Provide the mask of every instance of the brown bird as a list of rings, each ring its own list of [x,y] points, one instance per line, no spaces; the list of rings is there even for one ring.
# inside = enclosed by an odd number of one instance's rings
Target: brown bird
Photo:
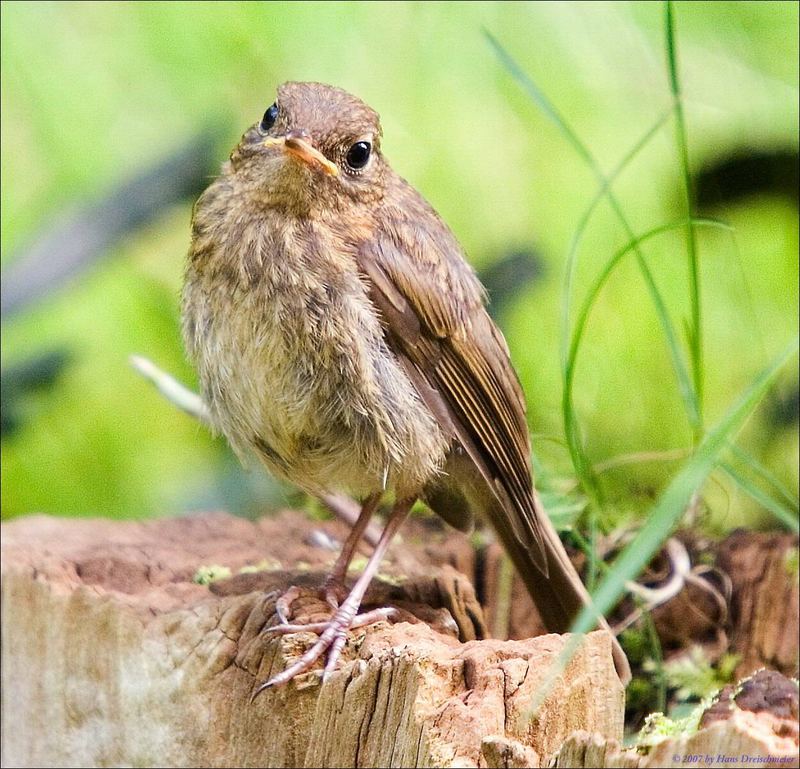
[[[382,153],[379,115],[350,93],[324,84],[291,82],[279,87],[276,101],[245,134],[218,177],[196,202],[183,298],[183,332],[215,424],[241,457],[254,452],[270,471],[317,496],[344,490],[363,500],[362,511],[326,584],[334,612],[329,623],[307,627],[320,633],[318,642],[297,662],[258,689],[288,681],[328,652],[325,676],[333,669],[348,629],[387,615],[386,611],[357,616],[357,610],[388,544],[418,498],[456,528],[468,529],[476,512],[488,519],[524,581],[549,631],[563,633],[589,598],[533,488],[524,397],[502,335],[485,310],[485,293],[452,233],[422,196],[393,170]],[[385,492],[393,492],[395,501],[380,539],[364,571],[339,606],[346,571],[368,522]],[[619,675],[626,683],[630,674],[624,653],[614,640],[614,656]],[[293,631],[286,615],[294,592],[290,590],[277,607],[284,623],[273,630]]]

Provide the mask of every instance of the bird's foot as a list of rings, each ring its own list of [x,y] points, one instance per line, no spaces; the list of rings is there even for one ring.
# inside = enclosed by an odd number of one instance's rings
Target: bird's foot
[[[409,513],[415,499],[409,498],[396,502],[378,542],[362,573],[356,580],[347,597],[326,622],[293,625],[284,621],[267,631],[291,633],[306,630],[316,633],[320,636],[315,644],[293,664],[257,688],[253,693],[252,698],[265,689],[286,683],[298,675],[308,670],[327,652],[327,657],[322,676],[324,683],[334,669],[346,639],[348,630],[388,618],[396,611],[388,607],[359,615],[357,613],[369,585],[375,574],[392,538]],[[300,592],[296,588],[290,590],[281,598],[279,614],[282,619],[286,617],[291,603]],[[340,558],[332,574],[342,580],[349,562],[348,558]],[[363,509],[360,520],[367,520]],[[353,550],[346,545],[351,555]]]
[[[265,689],[284,684],[308,670],[327,652],[327,658],[322,674],[323,683],[327,680],[335,668],[346,640],[348,631],[384,620],[392,616],[397,610],[390,607],[377,609],[360,614],[356,614],[360,602],[351,593],[327,621],[295,624],[282,620],[281,624],[264,629],[269,633],[288,634],[300,632],[311,632],[320,636],[315,644],[296,662],[257,688],[253,694],[253,698]],[[300,594],[296,588],[291,588],[282,598],[289,596],[289,603]],[[281,614],[276,605],[276,613]]]
[[[348,592],[347,588],[342,577],[332,574],[326,578],[321,589],[322,596],[326,603],[335,611],[339,608],[341,602],[346,599]]]
[[[338,609],[342,600],[348,595],[348,591],[342,579],[330,574],[316,594],[334,611]],[[291,586],[276,600],[275,611],[282,626],[291,626],[292,608],[293,603],[305,593],[309,593],[309,589],[303,589],[297,586]]]

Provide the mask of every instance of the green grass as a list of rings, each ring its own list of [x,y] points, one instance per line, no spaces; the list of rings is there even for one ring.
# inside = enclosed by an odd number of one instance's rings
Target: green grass
[[[693,199],[692,184],[689,163],[687,133],[677,60],[673,6],[672,0],[666,0],[664,5],[665,15],[665,35],[670,89],[674,102],[674,117],[676,141],[685,196],[688,218],[685,226],[686,236],[686,253],[689,265],[688,293],[690,298],[691,318],[685,325],[691,357],[694,390],[692,400],[696,410],[691,416],[695,446],[702,439],[703,429],[703,406],[704,368],[699,263],[699,259],[693,212]]]
[[[674,477],[654,507],[648,511],[637,534],[614,561],[592,593],[593,604],[584,608],[572,624],[570,631],[575,634],[568,642],[551,670],[534,706],[535,711],[549,688],[580,645],[582,636],[595,626],[598,618],[611,610],[626,590],[626,582],[638,576],[674,529],[707,478],[719,463],[721,454],[744,422],[748,418],[787,364],[797,353],[800,343],[796,338],[779,356],[766,367],[715,427],[708,431],[691,457]]]
[[[599,184],[599,189],[580,218],[567,255],[562,294],[562,407],[564,431],[577,477],[598,508],[603,506],[603,494],[594,467],[585,449],[574,401],[575,369],[588,318],[601,290],[624,255],[633,251],[659,320],[692,432],[694,446],[703,439],[703,406],[704,370],[699,258],[696,229],[700,225],[732,230],[724,223],[693,216],[693,196],[687,133],[678,67],[673,4],[668,0],[664,5],[665,46],[669,86],[673,104],[670,111],[674,119],[677,151],[688,216],[684,221],[655,226],[640,236],[634,235],[629,220],[613,190],[614,181],[657,134],[666,121],[668,112],[657,118],[655,122],[625,155],[610,174],[605,175],[597,158],[531,77],[527,75],[500,42],[487,31],[486,36],[503,65],[541,111],[558,129],[577,154],[589,167]],[[659,290],[641,247],[648,239],[678,228],[686,231],[685,243],[688,266],[687,290],[691,317],[684,322],[691,368],[691,376],[663,295]],[[571,311],[579,246],[594,210],[605,197],[630,241],[609,259],[589,289],[572,328]],[[790,528],[797,526],[796,518],[789,509],[744,478],[728,465],[724,465],[725,472],[755,500]],[[592,533],[596,532],[596,521],[590,506],[588,526]],[[589,583],[594,581],[595,563],[593,558]]]
[[[732,232],[733,228],[723,222],[695,216],[687,128],[678,62],[674,7],[669,0],[664,4],[664,40],[671,107],[650,126],[609,174],[604,173],[594,153],[540,88],[496,38],[485,33],[499,60],[540,111],[554,125],[595,177],[599,188],[578,221],[565,262],[561,311],[563,428],[576,476],[589,501],[585,523],[588,541],[576,534],[588,556],[588,583],[594,602],[577,617],[571,631],[580,635],[595,626],[598,616],[611,611],[625,591],[625,582],[636,579],[678,524],[689,507],[698,500],[709,477],[719,469],[784,527],[798,531],[797,496],[747,452],[735,445],[735,436],[797,351],[798,340],[791,343],[750,385],[712,431],[704,430],[705,365],[703,337],[703,298],[701,292],[697,228],[708,227]],[[667,347],[693,441],[688,457],[671,479],[655,505],[647,513],[635,537],[611,565],[599,565],[595,547],[602,510],[606,503],[596,468],[585,447],[574,397],[577,364],[591,314],[607,282],[630,252],[634,254]],[[637,236],[613,188],[618,178],[657,135],[669,116],[673,118],[677,159],[687,215],[678,221],[655,225]],[[664,294],[659,290],[643,250],[648,241],[676,230],[685,231],[686,281],[689,315],[684,324],[686,351],[673,325]],[[595,211],[602,200],[608,202],[628,242],[609,257],[591,281],[574,319],[572,309],[580,244]],[[662,651],[650,617],[644,619],[656,673],[657,710],[665,710],[666,694]],[[551,683],[581,642],[576,635],[552,670]],[[729,450],[736,462],[762,482],[758,486],[724,458]]]
[[[659,290],[632,228],[619,200],[612,190],[613,179],[628,165],[662,125],[662,117],[625,156],[615,172],[608,176],[604,174],[598,160],[531,78],[527,76],[498,41],[487,32],[488,38],[504,65],[548,118],[557,126],[576,152],[589,167],[599,184],[597,198],[606,198],[630,242],[635,253],[638,265],[658,315],[688,412],[693,422],[698,422],[700,418],[696,392],[692,388],[677,337],[663,297]],[[571,392],[574,359],[563,353],[562,369],[563,385],[562,405],[565,434],[576,472],[584,488],[598,504],[602,504],[603,495],[582,440]],[[568,255],[565,287],[562,293],[562,351],[569,350],[569,320],[571,313],[572,289],[578,254],[577,250],[581,235],[595,207],[594,200],[582,218],[573,240],[573,244]]]
[[[671,533],[685,511],[691,499],[720,461],[720,455],[742,424],[751,414],[777,377],[798,352],[798,342],[796,338],[778,357],[767,366],[716,426],[708,431],[692,456],[675,476],[657,503],[648,513],[641,528],[616,560],[593,594],[594,606],[585,608],[573,624],[572,632],[585,634],[595,623],[598,615],[609,611],[625,590],[625,582],[636,577]]]

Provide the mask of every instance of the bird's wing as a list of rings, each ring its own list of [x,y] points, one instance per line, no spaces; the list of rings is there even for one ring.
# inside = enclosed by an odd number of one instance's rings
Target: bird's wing
[[[508,527],[516,540],[530,552],[534,562],[545,575],[548,570],[541,527],[534,501],[529,453],[530,449],[523,393],[510,362],[506,341],[485,310],[483,288],[464,258],[457,241],[430,206],[407,184],[399,180],[391,200],[400,202],[382,205],[373,234],[360,245],[357,258],[371,298],[382,318],[390,345],[400,357],[421,398],[436,415],[444,430],[460,443],[505,513],[504,520],[492,522],[497,526]]]

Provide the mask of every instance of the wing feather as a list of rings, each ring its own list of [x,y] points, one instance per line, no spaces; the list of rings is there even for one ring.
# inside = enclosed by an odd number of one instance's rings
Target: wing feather
[[[381,315],[391,347],[401,356],[422,399],[436,415],[446,411],[447,418],[439,421],[462,446],[503,509],[516,539],[529,550],[539,569],[546,574],[548,569],[533,493],[530,460],[530,448],[523,395],[504,339],[484,308],[484,291],[454,238],[435,213],[410,186],[398,180],[401,205],[382,207],[374,236],[361,244],[357,258],[371,297]],[[419,230],[419,221],[435,225],[432,230]]]

